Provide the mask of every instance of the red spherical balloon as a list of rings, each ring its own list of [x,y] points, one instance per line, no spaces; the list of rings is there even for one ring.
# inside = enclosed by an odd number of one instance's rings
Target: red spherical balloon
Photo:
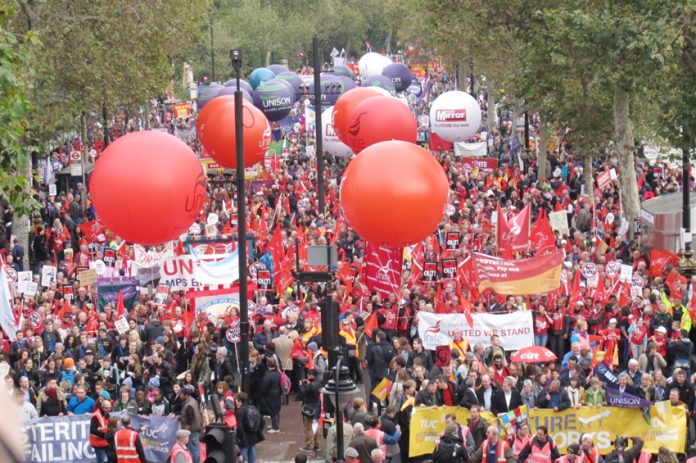
[[[340,192],[340,202],[345,217],[358,234],[369,242],[396,248],[419,242],[435,231],[444,214],[449,188],[447,176],[438,162],[429,152],[414,144],[401,141],[388,141],[375,144],[365,149],[351,161],[343,175]]]
[[[383,96],[383,94],[373,88],[359,87],[348,91],[339,97],[334,105],[333,114],[333,127],[335,132],[342,141],[344,136],[347,135],[347,130],[352,109],[359,104],[369,98],[379,96]]]
[[[193,151],[183,142],[174,136],[158,131],[131,132],[117,139],[107,147],[96,162],[90,181],[90,193],[98,218],[106,227],[125,240],[144,245],[155,245],[177,238],[190,227],[206,202],[206,179],[199,161]]]
[[[206,149],[219,164],[229,168],[236,168],[235,115],[235,105],[223,102],[214,108],[214,112],[207,116],[202,127],[202,137],[201,142]],[[244,101],[242,110],[244,147],[244,166],[249,167],[261,161],[268,149],[271,141],[270,126],[265,115],[251,103]],[[224,97],[217,97],[210,104],[219,98]]]
[[[416,119],[407,105],[396,98],[385,96],[371,97],[360,103],[352,109],[347,130],[347,135],[342,139],[356,154],[367,147],[379,142],[393,140],[401,140],[415,144],[417,140],[417,123]]]
[[[234,105],[234,96],[230,95],[225,95],[216,97],[209,101],[201,110],[197,118],[196,123],[197,135],[202,144],[206,124],[211,115],[218,112],[222,106],[229,105]]]

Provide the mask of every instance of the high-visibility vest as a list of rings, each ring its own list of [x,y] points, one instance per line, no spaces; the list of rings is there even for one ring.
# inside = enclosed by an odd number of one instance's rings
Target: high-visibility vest
[[[384,441],[384,432],[377,428],[371,428],[364,431],[365,435],[374,439],[380,449],[385,456],[387,450]]]
[[[570,458],[569,460],[568,455],[566,455],[556,459],[556,463],[570,463]],[[577,457],[576,460],[573,462],[577,462]]]
[[[528,463],[551,463],[552,460],[551,453],[552,444],[550,440],[547,440],[541,448],[537,447],[534,441],[531,442],[531,452],[527,460]]]
[[[339,330],[339,335],[345,339],[347,345],[350,346],[355,347],[356,352],[356,356],[359,356],[359,350],[357,340],[355,333],[352,329],[347,331],[343,329]]]
[[[308,343],[309,343],[311,338],[321,333],[321,330],[316,327],[313,326],[310,330],[302,334],[302,335],[301,339],[304,346],[306,347]]]
[[[650,463],[650,462],[652,458],[652,454],[649,453],[644,450],[641,450],[641,452],[637,460],[636,459],[637,463]],[[686,460],[686,463],[696,463],[696,457],[692,457],[692,458]]]
[[[519,458],[519,455],[524,448],[531,439],[529,435],[526,435],[524,439],[520,439],[517,434],[513,434],[513,442],[512,444],[513,454],[516,460]]]
[[[507,459],[506,458],[506,452],[509,448],[509,444],[504,440],[499,440],[497,448],[497,463],[506,463]],[[487,461],[488,455],[489,440],[487,439],[482,442],[482,462]]]
[[[101,410],[96,409],[92,416],[94,419],[96,416],[98,423],[98,431],[104,433],[107,431],[107,427],[108,423],[107,419],[102,415]],[[97,448],[101,448],[108,447],[109,443],[104,438],[96,436],[97,435],[90,434],[89,439],[89,444],[93,447]]]
[[[465,358],[465,354],[469,349],[469,341],[465,339],[462,339],[459,341],[452,340],[450,348],[453,350],[456,349],[460,352],[459,358],[461,359]]]
[[[140,459],[137,451],[136,444],[138,433],[133,430],[125,428],[118,431],[114,434],[115,452],[117,456],[117,461],[120,463],[124,462],[143,463]]]
[[[693,457],[686,460],[686,463],[696,463],[696,457]],[[639,461],[641,463],[642,463],[641,459],[643,458],[643,453],[648,453],[644,451],[641,451],[641,455]],[[650,454],[648,454],[648,459],[650,456]],[[648,461],[649,463],[649,459],[645,461]]]
[[[600,453],[596,447],[593,447],[591,451],[591,455],[590,456],[586,455],[584,451],[581,450],[581,454],[582,460],[583,463],[597,463],[599,462],[601,457]]]
[[[186,447],[182,445],[177,441],[172,448],[171,457],[172,462],[176,461],[177,456],[181,454],[184,456],[185,463],[193,463],[193,459],[191,454]]]

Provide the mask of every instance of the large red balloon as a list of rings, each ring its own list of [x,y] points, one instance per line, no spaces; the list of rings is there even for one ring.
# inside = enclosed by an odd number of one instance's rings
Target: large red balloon
[[[377,96],[383,96],[383,94],[373,88],[359,87],[348,91],[339,97],[334,105],[333,114],[333,128],[339,138],[343,141],[343,136],[347,135],[347,130],[352,109],[360,103],[369,98]]]
[[[204,147],[219,164],[229,168],[236,168],[235,115],[235,105],[227,97],[225,101],[214,107],[214,111],[207,115],[201,127],[202,136],[200,141]],[[242,111],[243,115],[244,161],[244,166],[249,167],[261,161],[268,149],[271,141],[270,126],[265,115],[251,103],[244,101]],[[221,96],[216,98],[209,103],[211,104],[219,98],[225,98]]]
[[[202,144],[204,130],[207,122],[211,115],[217,113],[221,107],[230,104],[234,105],[234,96],[230,95],[223,95],[214,98],[205,105],[198,115],[196,122],[197,135]]]
[[[206,179],[200,163],[192,150],[183,142],[174,136],[156,131],[132,132],[117,139],[107,147],[96,162],[90,181],[90,194],[99,219],[106,227],[125,240],[144,245],[155,245],[177,238],[190,227],[206,202]]]
[[[367,147],[379,142],[391,140],[401,140],[415,144],[417,140],[417,121],[408,106],[394,97],[379,96],[366,99],[352,109],[347,130],[347,134],[342,140],[357,154]]]
[[[401,141],[388,141],[375,144],[365,149],[351,161],[343,175],[340,192],[340,202],[345,217],[358,234],[369,242],[396,248],[419,242],[435,231],[443,217],[449,189],[447,177],[439,163],[429,152],[414,144]]]

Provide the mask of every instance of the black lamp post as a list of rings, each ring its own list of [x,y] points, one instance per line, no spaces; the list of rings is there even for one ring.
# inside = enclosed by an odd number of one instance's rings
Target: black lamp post
[[[690,202],[690,157],[688,148],[682,148],[682,198],[683,202],[682,213],[682,226],[684,229],[685,240],[683,249],[679,252],[680,258],[678,264],[678,269],[681,274],[688,278],[696,273],[696,262],[694,259],[690,241],[691,235],[690,215],[691,211]]]
[[[315,127],[317,167],[317,190],[319,214],[323,214],[325,210],[324,197],[324,186],[323,182],[324,172],[323,146],[322,129],[321,83],[320,78],[321,66],[321,62],[319,54],[319,40],[316,34],[313,38],[313,60],[315,109]]]
[[[242,391],[249,392],[249,330],[247,288],[247,253],[246,220],[244,165],[243,120],[243,96],[240,85],[240,77],[242,62],[242,55],[241,50],[231,50],[230,55],[232,66],[236,74],[237,87],[234,94],[235,102],[235,137],[236,177],[238,220],[237,219],[238,235],[239,284],[240,332],[240,343],[239,354],[241,361],[241,367]]]
[[[215,58],[214,41],[214,37],[213,20],[212,13],[209,21],[210,35],[210,42],[211,64],[211,76],[212,82],[215,82]]]
[[[529,120],[529,114],[527,110],[525,108],[524,117],[524,135],[525,151],[527,155],[529,155],[530,149],[530,143]]]
[[[475,98],[476,98],[475,87],[474,64],[473,59],[470,59],[469,63],[470,67],[470,94]]]
[[[357,394],[359,390],[350,378],[350,373],[348,367],[343,365],[343,357],[340,348],[335,348],[337,359],[336,365],[332,370],[332,375],[326,385],[322,388],[321,392],[333,398],[335,409],[337,463],[343,463],[343,456],[345,445],[343,438],[343,422],[341,402],[341,397]]]

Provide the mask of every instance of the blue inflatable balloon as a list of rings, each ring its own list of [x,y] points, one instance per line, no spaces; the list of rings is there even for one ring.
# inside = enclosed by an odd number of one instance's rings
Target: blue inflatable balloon
[[[275,74],[271,70],[267,68],[257,68],[252,71],[249,77],[249,82],[254,90],[263,82],[274,78]]]
[[[343,85],[343,89],[342,93],[346,93],[345,92],[353,89],[357,86],[354,79],[353,78],[341,75],[336,75],[336,76]]]
[[[382,71],[382,75],[391,79],[397,92],[403,92],[409,87],[413,79],[410,69],[402,63],[393,63],[386,66]]]
[[[304,84],[303,80],[300,76],[293,72],[287,71],[288,72],[283,72],[276,75],[277,79],[287,82],[291,86],[293,90],[296,95],[301,93],[301,88]]]
[[[338,98],[347,90],[344,82],[337,76],[330,74],[322,73],[320,77],[321,91],[321,105],[324,107],[333,106]],[[314,81],[312,80],[309,85],[309,96],[310,104],[314,105],[315,98],[314,97]]]
[[[242,79],[240,79],[240,85],[241,89],[245,90],[250,94],[252,94],[254,90],[250,84],[246,81]],[[225,82],[224,82],[223,86],[228,87],[236,87],[236,79],[231,79]]]
[[[263,82],[257,87],[254,96],[254,104],[262,111],[269,121],[277,121],[286,117],[290,112],[295,102],[295,94],[290,84],[279,79],[271,79]]]
[[[362,82],[362,87],[369,87],[373,86],[382,88],[392,93],[396,91],[395,86],[391,78],[387,77],[383,75],[375,75],[368,78]]]
[[[281,73],[284,72],[288,72],[289,70],[286,66],[279,64],[273,64],[269,66],[268,65],[268,69],[272,71],[276,76]]]
[[[234,95],[237,89],[236,86],[228,86],[224,87],[219,91],[217,96],[230,95]],[[241,90],[244,99],[251,103],[255,103],[253,99],[252,94],[242,87]]]
[[[205,106],[205,104],[217,96],[218,94],[223,88],[220,84],[211,84],[206,86],[198,86],[198,92],[197,105],[200,110]]]
[[[353,79],[355,78],[353,71],[348,67],[347,66],[337,65],[339,66],[334,66],[333,71],[334,74],[338,76],[344,76]]]

